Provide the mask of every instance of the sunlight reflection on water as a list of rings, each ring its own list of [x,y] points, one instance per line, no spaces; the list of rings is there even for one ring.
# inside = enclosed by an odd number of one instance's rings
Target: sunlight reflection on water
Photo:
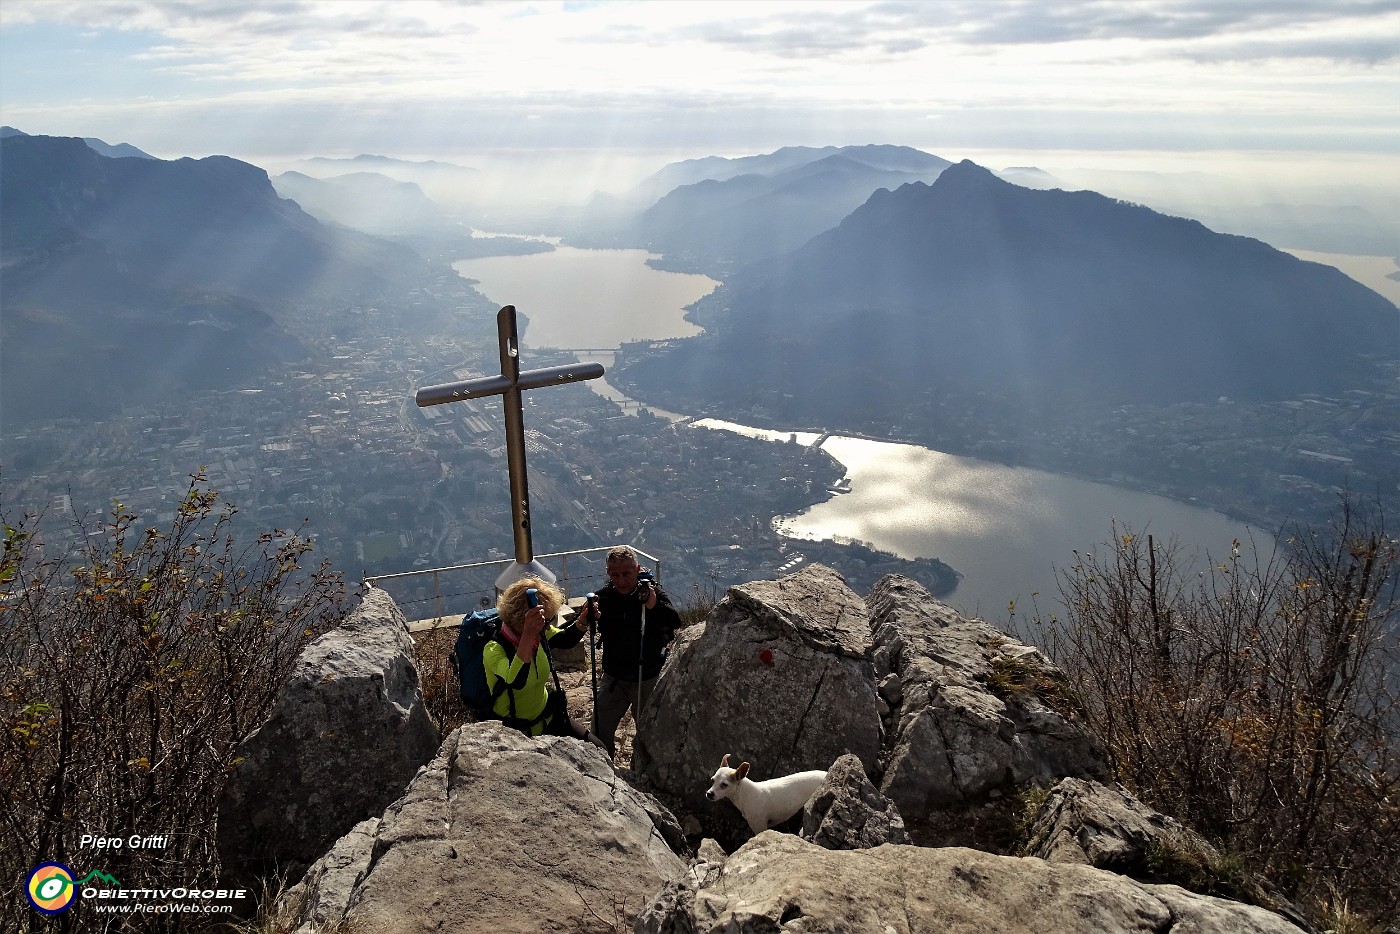
[[[1112,539],[1114,522],[1141,534],[1151,532],[1164,541],[1176,538],[1188,554],[1199,549],[1223,555],[1234,539],[1248,540],[1249,528],[1216,512],[1148,494],[1031,469],[998,465],[906,444],[833,436],[822,447],[846,467],[852,492],[838,495],[796,516],[779,517],[778,531],[797,539],[861,540],[908,558],[937,557],[965,576],[947,602],[964,611],[1003,621],[1009,600],[1025,608],[1034,593],[1042,609],[1051,605],[1056,592],[1055,569],[1072,565],[1075,550],[1088,551]],[[772,440],[786,440],[791,433],[753,429],[733,423],[706,420],[696,425],[739,431]],[[800,432],[798,442],[810,444],[819,436]]]

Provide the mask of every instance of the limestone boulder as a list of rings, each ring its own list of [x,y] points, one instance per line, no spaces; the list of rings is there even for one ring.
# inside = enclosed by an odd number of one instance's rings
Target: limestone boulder
[[[888,845],[862,850],[828,850],[791,835],[765,830],[720,863],[706,861],[662,890],[635,921],[636,934],[686,934],[721,931],[742,934],[779,931],[874,932],[881,934],[921,934],[929,931],[1058,934],[1156,934],[1169,930],[1208,934],[1298,934],[1299,929],[1284,918],[1257,907],[1195,894],[1175,886],[1149,885],[1091,867],[993,855],[976,850]]]
[[[827,770],[840,755],[852,753],[869,769],[878,763],[881,741],[880,715],[868,658],[869,628],[865,604],[833,569],[814,564],[780,580],[756,582],[731,588],[704,623],[680,632],[652,698],[641,716],[634,748],[633,768],[658,790],[677,797],[692,811],[734,810],[731,804],[707,802],[703,796],[723,755],[731,754],[731,764],[751,762],[750,778],[762,780],[805,770]]]
[[[1050,789],[1030,825],[1025,853],[1051,861],[1083,864],[1148,881],[1172,883],[1197,892],[1226,895],[1277,912],[1307,931],[1312,929],[1304,916],[1263,878],[1248,873],[1222,856],[1204,837],[1179,822],[1148,807],[1121,786],[1067,777]]]
[[[1138,877],[1148,873],[1149,852],[1166,849],[1207,861],[1220,856],[1204,839],[1175,820],[1151,809],[1121,787],[1066,777],[1049,791],[1036,813],[1028,832],[1027,854],[1052,861],[1078,863]]]
[[[849,754],[839,758],[829,771],[825,780],[804,807],[800,837],[828,849],[865,849],[888,843],[905,844],[912,842],[897,808],[872,784],[858,758]]]
[[[294,934],[313,934],[330,929],[340,920],[358,885],[363,882],[370,868],[375,834],[380,823],[380,818],[371,818],[358,824],[337,842],[327,854],[313,864],[299,882],[283,895],[277,914],[282,921],[291,921],[278,929],[294,930]]]
[[[1061,687],[1064,677],[1040,652],[977,620],[968,620],[937,600],[919,583],[893,574],[878,582],[866,599],[870,611],[872,668],[889,705],[882,791],[895,803],[906,820],[924,818],[935,810],[959,807],[1031,783],[1047,784],[1065,775],[1105,780],[1111,775],[1101,743],[1074,720],[1070,704]]]
[[[223,866],[235,874],[285,872],[294,880],[358,822],[377,816],[402,793],[419,768],[431,759],[441,740],[424,703],[413,647],[403,615],[386,592],[372,588],[341,626],[307,645],[269,720],[240,745],[238,767],[219,802],[218,845]]]
[[[385,934],[446,930],[492,931],[496,934],[539,934],[545,932],[611,932],[621,929],[667,883],[685,875],[684,839],[674,817],[653,799],[622,782],[600,748],[570,738],[525,736],[496,722],[482,722],[455,730],[405,792],[370,830],[370,840],[344,839],[325,859],[341,866],[339,883],[290,894],[282,906],[303,929],[362,930]],[[307,878],[329,879],[319,863]],[[343,880],[356,879],[348,891]]]

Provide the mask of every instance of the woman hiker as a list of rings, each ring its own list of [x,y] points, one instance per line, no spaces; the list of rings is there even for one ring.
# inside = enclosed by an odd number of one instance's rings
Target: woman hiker
[[[500,637],[488,640],[483,650],[483,664],[493,699],[493,711],[506,724],[530,736],[549,735],[570,736],[604,745],[567,714],[567,699],[562,689],[552,692],[548,688],[552,673],[549,649],[565,649],[580,643],[588,625],[582,613],[574,624],[560,629],[548,623],[556,619],[564,600],[562,593],[554,586],[537,578],[527,577],[513,583],[498,597],[497,608],[501,622]]]

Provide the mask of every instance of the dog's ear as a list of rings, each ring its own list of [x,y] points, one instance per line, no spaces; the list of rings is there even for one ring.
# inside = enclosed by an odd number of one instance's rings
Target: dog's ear
[[[735,771],[734,777],[736,780],[745,778],[750,768],[750,764],[747,762],[742,762]]]
[[[728,767],[729,759],[729,754],[725,753],[722,758],[720,765],[722,767]]]

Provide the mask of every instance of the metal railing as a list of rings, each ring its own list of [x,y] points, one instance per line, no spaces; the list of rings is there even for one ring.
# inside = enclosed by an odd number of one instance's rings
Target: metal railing
[[[419,619],[437,619],[493,604],[496,594],[494,579],[501,569],[513,563],[512,557],[488,561],[363,577],[364,583],[392,591],[397,583],[407,585],[402,596],[394,597],[407,617]],[[606,573],[594,571],[571,576],[569,558],[597,554],[601,564],[612,545],[538,555],[534,557],[557,575],[557,584],[567,598],[572,597],[571,584],[588,584],[578,589],[578,596],[598,589],[606,583]],[[658,583],[662,583],[662,561],[657,557],[634,547],[640,561],[648,563]],[[433,612],[413,617],[410,606],[432,602]],[[444,592],[444,578],[450,590]],[[431,593],[425,588],[430,579]],[[449,611],[449,601],[454,608]]]

